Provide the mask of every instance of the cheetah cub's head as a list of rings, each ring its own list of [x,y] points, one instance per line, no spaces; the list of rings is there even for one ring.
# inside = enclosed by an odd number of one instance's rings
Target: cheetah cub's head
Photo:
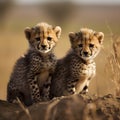
[[[51,51],[55,46],[57,42],[59,37],[60,37],[61,33],[61,28],[59,26],[53,27],[50,25],[46,23],[40,23],[35,26],[33,27],[32,28],[28,27],[25,29],[25,35],[29,43],[31,49],[33,49],[39,51],[41,53],[47,53]]]
[[[73,32],[69,33],[70,43],[71,41],[71,46],[75,53],[83,59],[86,60],[90,60],[96,57],[100,50],[103,42],[104,36],[105,35],[101,32],[96,32],[91,29],[86,28],[82,28],[81,30],[80,28],[80,32],[74,33]]]

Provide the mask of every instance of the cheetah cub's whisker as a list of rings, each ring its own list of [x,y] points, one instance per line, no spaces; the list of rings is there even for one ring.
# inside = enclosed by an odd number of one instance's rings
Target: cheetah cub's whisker
[[[96,71],[96,67],[95,63],[93,59],[97,56],[101,48],[103,42],[104,36],[105,35],[101,32],[96,32],[91,29],[86,28],[82,28],[79,32],[75,33],[73,32],[69,33],[69,36],[71,45],[71,49],[68,53],[64,58],[58,60],[57,63],[56,68],[51,81],[50,98],[74,94],[78,93],[77,94],[84,92],[88,92],[88,88],[90,80],[95,76]]]
[[[35,26],[31,28],[27,27],[25,30],[25,35],[27,39],[29,44],[29,48],[26,54],[18,59],[15,65],[8,84],[7,89],[7,99],[9,102],[13,102],[15,101],[17,97],[27,106],[42,100],[46,100],[49,99],[49,92],[51,79],[48,79],[53,72],[55,68],[56,62],[56,58],[54,54],[53,53],[53,48],[55,47],[61,34],[61,29],[59,26],[53,27],[50,25],[46,23],[40,23]]]

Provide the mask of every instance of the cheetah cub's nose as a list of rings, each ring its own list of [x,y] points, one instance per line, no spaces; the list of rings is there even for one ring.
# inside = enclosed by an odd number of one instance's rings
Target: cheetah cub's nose
[[[84,56],[88,56],[88,52],[86,51],[83,52]]]
[[[41,45],[41,46],[44,50],[46,47],[46,45]]]

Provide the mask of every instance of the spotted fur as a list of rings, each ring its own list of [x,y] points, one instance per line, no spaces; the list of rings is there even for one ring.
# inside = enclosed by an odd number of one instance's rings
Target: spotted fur
[[[48,99],[49,95],[49,91],[50,81],[49,77],[53,72],[55,68],[56,62],[56,58],[54,54],[53,53],[53,48],[55,47],[59,37],[60,37],[61,32],[61,28],[58,26],[55,27],[55,28],[50,25],[49,25],[46,23],[39,23],[35,27],[29,28],[28,26],[25,30],[25,34],[30,46],[27,52],[24,56],[19,58],[16,63],[10,78],[7,89],[7,99],[9,102],[13,102],[15,101],[17,97],[26,105],[30,105],[33,103],[46,99]]]
[[[82,28],[80,31],[80,32],[75,33],[71,32],[69,35],[70,40],[71,44],[71,49],[68,53],[64,58],[58,60],[57,63],[56,68],[51,81],[50,98],[67,95],[76,94],[76,93],[78,94],[83,92],[87,92],[90,80],[95,76],[96,71],[96,67],[95,63],[93,59],[96,57],[99,52],[100,51],[103,40],[104,34],[101,32],[96,32],[90,29],[86,28]]]

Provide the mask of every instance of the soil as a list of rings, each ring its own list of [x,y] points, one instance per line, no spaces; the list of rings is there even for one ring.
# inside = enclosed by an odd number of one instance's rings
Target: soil
[[[54,98],[53,100],[46,102],[37,103],[29,107],[22,106],[24,105],[20,103],[20,102],[16,104],[12,104],[5,101],[0,100],[0,120],[120,120],[120,97],[114,97],[113,95],[110,94],[100,97],[84,95],[75,95],[64,97]]]

